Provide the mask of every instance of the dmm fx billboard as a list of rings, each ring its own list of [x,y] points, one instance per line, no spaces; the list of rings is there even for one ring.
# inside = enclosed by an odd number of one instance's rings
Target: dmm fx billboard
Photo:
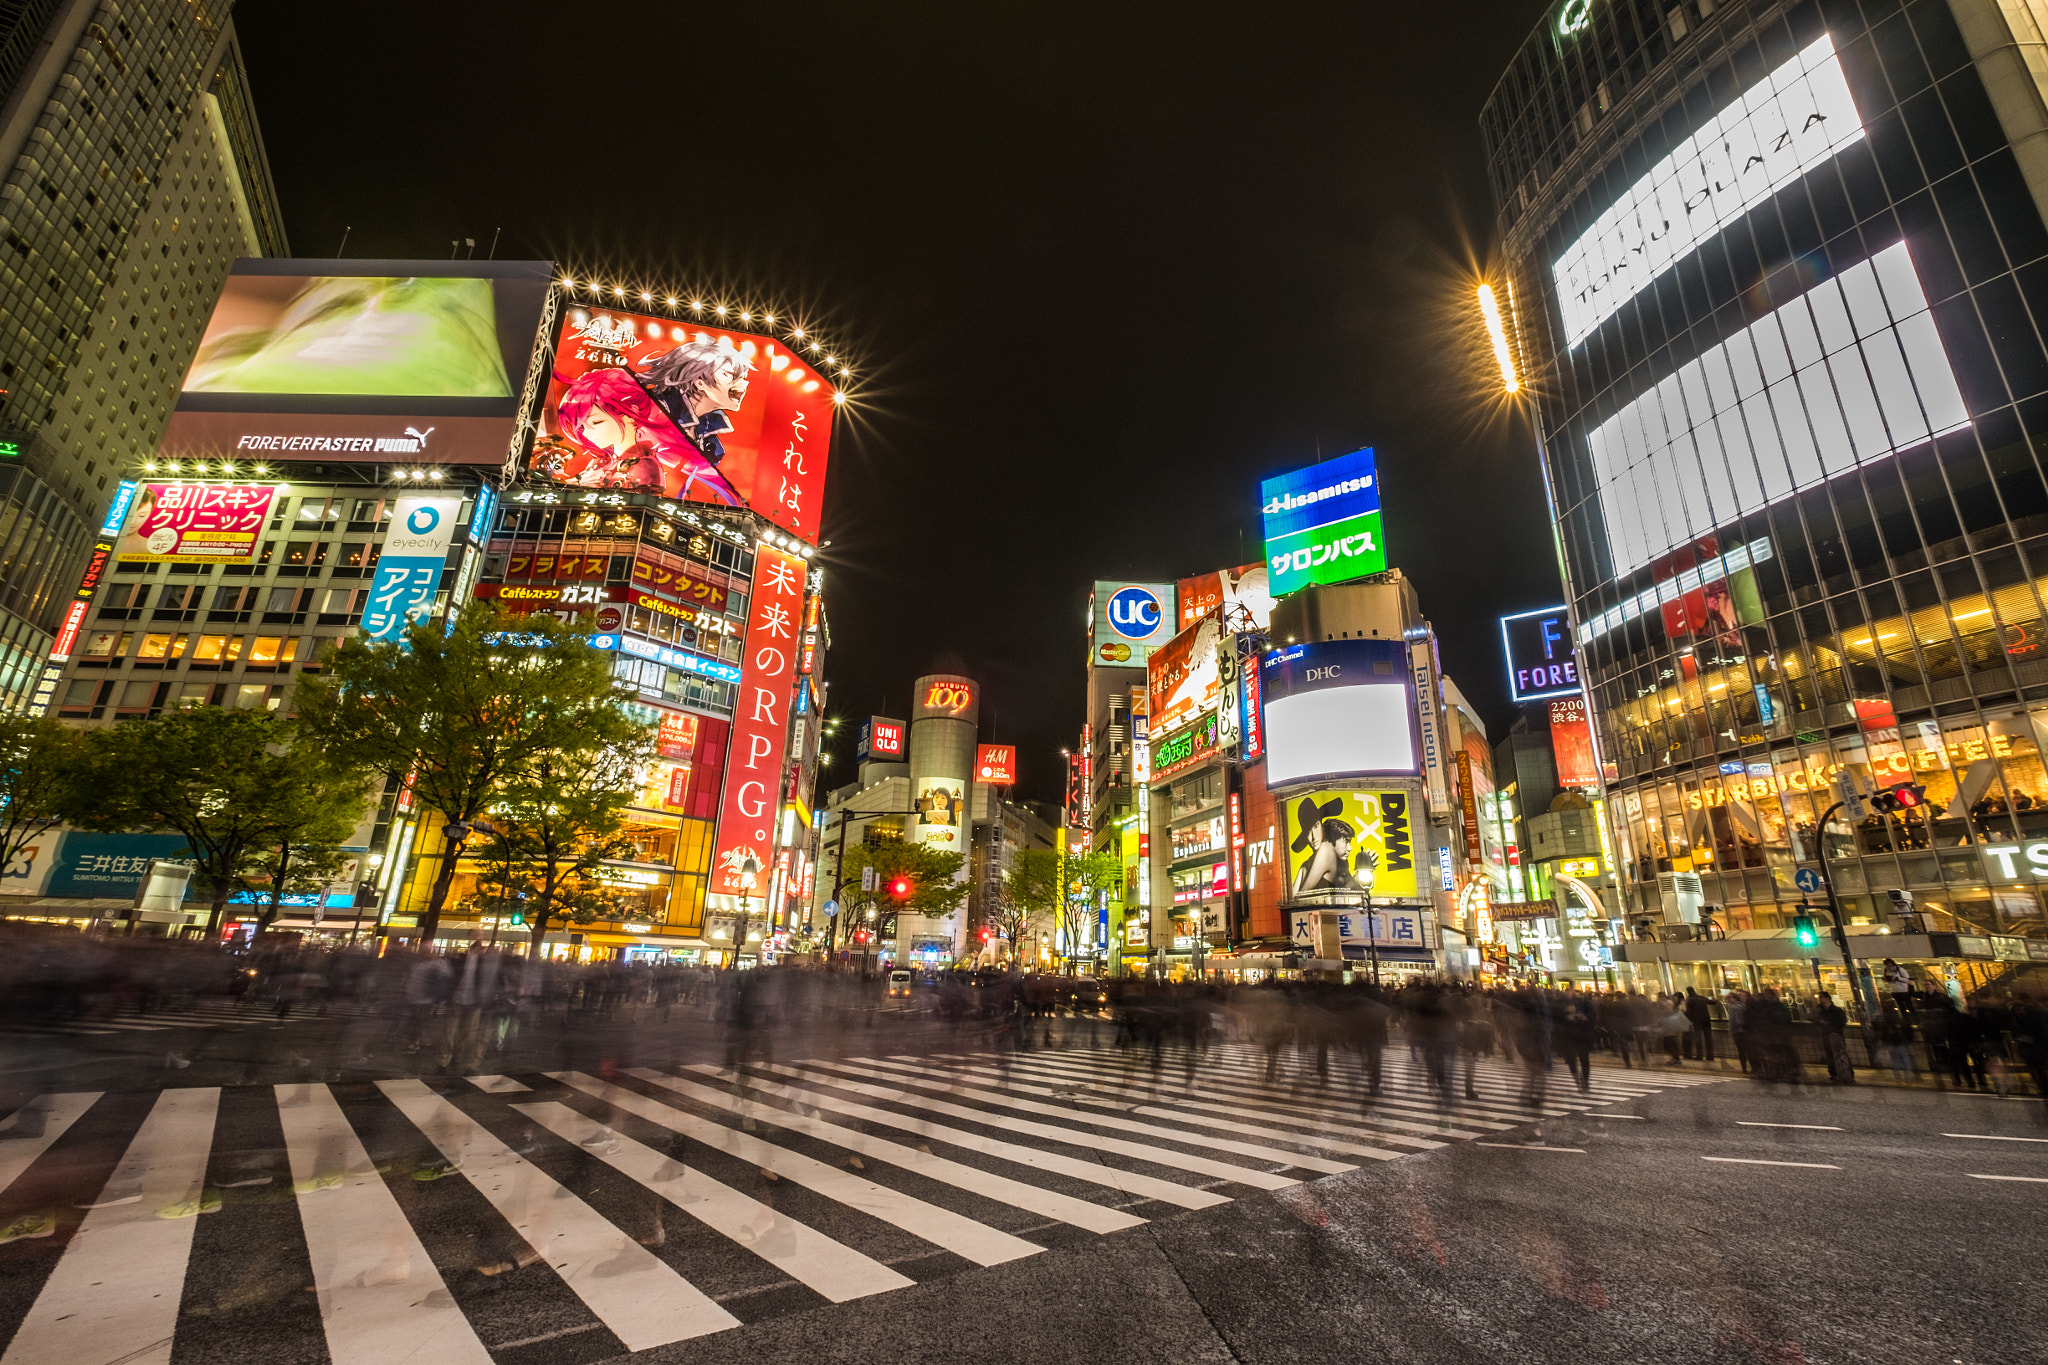
[[[773,839],[804,601],[804,561],[763,541],[757,543],[746,635],[717,826],[709,894],[731,899],[766,898],[773,847]]]
[[[1386,899],[1412,899],[1419,895],[1413,842],[1412,797],[1406,790],[1322,790],[1279,802],[1286,822],[1290,900],[1350,903],[1365,895]]]
[[[1175,633],[1174,588],[1171,584],[1135,583],[1110,580],[1096,582],[1091,603],[1090,638],[1090,665],[1114,667],[1144,667],[1154,650],[1166,644]]]
[[[402,496],[397,501],[383,551],[378,560],[361,624],[363,637],[386,642],[401,638],[408,623],[431,609],[456,528],[456,523],[464,496],[459,493]]]
[[[1517,704],[1546,698],[1581,694],[1582,688],[1567,609],[1562,605],[1500,618],[1512,698]]]
[[[1265,547],[1271,597],[1280,598],[1306,585],[1344,582],[1386,570],[1387,558],[1382,533],[1380,496],[1373,451],[1369,448],[1262,481],[1261,492]]]

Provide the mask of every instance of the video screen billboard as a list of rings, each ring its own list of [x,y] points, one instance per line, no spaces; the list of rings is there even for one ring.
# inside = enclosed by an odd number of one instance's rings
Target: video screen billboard
[[[835,387],[792,347],[775,339],[689,321],[571,304],[565,307],[540,425],[527,468],[537,478],[579,487],[645,491],[676,499],[750,508],[806,542],[817,542],[835,404]]]
[[[1096,581],[1091,604],[1090,635],[1090,665],[1105,667],[1144,667],[1154,650],[1165,644],[1175,633],[1173,603],[1176,595],[1172,584],[1136,583],[1116,580]]]
[[[1386,570],[1387,558],[1382,532],[1380,497],[1373,450],[1369,448],[1262,481],[1261,494],[1265,546],[1271,597],[1282,597],[1306,585],[1344,582]]]
[[[1299,644],[1270,652],[1261,663],[1268,784],[1272,787],[1351,776],[1417,776],[1419,746],[1405,645],[1398,641],[1353,639]]]
[[[549,262],[448,262],[245,259],[237,261],[221,290],[158,447],[169,458],[405,460],[453,464],[500,464],[509,452],[518,402],[554,269]]]
[[[1267,566],[1260,563],[1201,575],[1179,581],[1176,586],[1179,628],[1184,629],[1206,614],[1220,611],[1229,626],[1235,629],[1266,629],[1270,623],[1272,604]],[[1248,628],[1241,617],[1249,617]]]
[[[1203,617],[1154,652],[1147,664],[1151,722],[1155,733],[1168,731],[1219,705],[1221,681],[1218,664],[1218,646],[1222,636],[1220,619],[1214,615]]]

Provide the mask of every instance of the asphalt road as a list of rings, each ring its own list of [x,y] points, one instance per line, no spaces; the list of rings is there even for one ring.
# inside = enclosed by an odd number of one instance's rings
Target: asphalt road
[[[368,1024],[351,1018],[6,1044],[7,1078],[41,1093],[0,1137],[0,1222],[31,1232],[0,1247],[0,1365],[465,1360],[561,1365],[600,1361],[1352,1361],[2014,1362],[2048,1356],[2039,1276],[2048,1211],[2048,1128],[2038,1102],[1867,1087],[1768,1090],[1729,1071],[1596,1068],[1592,1094],[1578,1095],[1560,1067],[1533,1109],[1517,1069],[1481,1067],[1476,1099],[1442,1107],[1402,1048],[1388,1051],[1388,1093],[1367,1105],[1353,1058],[1319,1079],[1309,1055],[1288,1053],[1269,1081],[1261,1053],[1223,1046],[1196,1064],[1116,1050],[1104,1025],[1062,1019],[1022,1054],[909,1014],[778,1038],[734,1067],[722,1036],[689,1016],[533,1031],[477,1073],[353,1060]]]

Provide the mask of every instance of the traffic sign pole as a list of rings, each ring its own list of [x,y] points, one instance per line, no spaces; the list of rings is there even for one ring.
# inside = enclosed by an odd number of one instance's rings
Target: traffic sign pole
[[[1829,870],[1825,840],[1828,821],[1835,813],[1844,809],[1846,801],[1830,806],[1817,821],[1819,879],[1826,895],[1832,922],[1833,936],[1841,956],[1858,1011],[1867,1030],[1874,1026],[1873,1002],[1868,999],[1869,986],[1864,973],[1859,973],[1850,953],[1845,924]],[[1854,800],[1856,794],[1852,788],[1845,786],[1844,795]],[[1855,808],[1861,810],[1859,800]],[[1869,1036],[1866,1032],[1866,1047]]]

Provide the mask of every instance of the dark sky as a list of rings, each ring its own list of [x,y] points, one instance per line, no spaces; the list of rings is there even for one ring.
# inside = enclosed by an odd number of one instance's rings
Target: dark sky
[[[1484,97],[1545,8],[1535,0],[1237,5],[454,5],[376,0],[245,0],[235,15],[295,254],[353,256],[446,258],[451,239],[502,234],[499,257],[540,257],[656,293],[707,293],[807,316],[856,360],[856,409],[837,429],[825,524],[834,714],[902,713],[918,673],[959,670],[984,682],[984,738],[1019,743],[1024,796],[1056,795],[1059,750],[1082,722],[1085,597],[1096,577],[1165,580],[1257,559],[1257,480],[1364,444],[1378,448],[1389,549],[1440,630],[1444,663],[1498,734],[1508,719],[1496,616],[1557,600],[1533,445],[1495,404],[1469,289],[1495,238],[1476,121]]]

